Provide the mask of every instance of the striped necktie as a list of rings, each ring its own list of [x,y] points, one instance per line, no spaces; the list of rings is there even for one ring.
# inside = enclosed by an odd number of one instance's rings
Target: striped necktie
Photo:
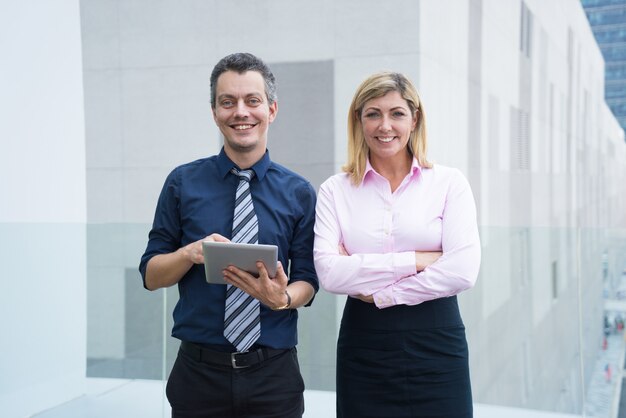
[[[225,305],[224,335],[236,348],[238,352],[245,352],[253,345],[260,335],[260,302],[234,286],[228,285],[227,289]],[[240,181],[236,190],[232,237],[232,242],[249,243],[258,244],[258,221],[255,213],[250,191],[249,182],[255,174],[252,170],[238,170],[234,168],[230,171],[239,177]]]

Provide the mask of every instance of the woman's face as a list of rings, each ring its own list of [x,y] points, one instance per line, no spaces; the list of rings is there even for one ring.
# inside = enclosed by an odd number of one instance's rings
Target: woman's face
[[[415,128],[417,121],[416,115],[412,114],[407,102],[398,91],[391,91],[383,96],[367,101],[363,107],[360,117],[366,142],[370,151],[370,162],[382,161],[405,156],[410,134]]]

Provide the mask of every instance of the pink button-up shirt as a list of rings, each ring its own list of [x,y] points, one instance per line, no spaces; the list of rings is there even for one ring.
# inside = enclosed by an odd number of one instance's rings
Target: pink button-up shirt
[[[324,182],[319,190],[316,211],[314,258],[316,270],[322,287],[332,293],[352,295],[373,295],[376,306],[382,308],[400,304],[415,305],[426,301],[457,294],[473,286],[478,275],[481,253],[474,199],[468,182],[459,170],[439,165],[429,169],[421,168],[414,158],[411,170],[392,194],[389,182],[374,170],[368,160],[362,185],[355,187],[346,173],[336,174]],[[421,272],[416,271],[415,251],[442,251],[444,255]],[[344,246],[350,256],[340,255],[339,244]]]

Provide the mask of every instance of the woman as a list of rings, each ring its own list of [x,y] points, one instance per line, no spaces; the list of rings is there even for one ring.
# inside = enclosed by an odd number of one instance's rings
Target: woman
[[[337,417],[359,417],[472,417],[472,402],[465,331],[455,295],[474,286],[480,263],[480,248],[474,199],[468,183],[459,170],[429,163],[426,158],[426,131],[424,111],[416,89],[403,74],[382,71],[367,78],[356,91],[348,114],[348,160],[343,173],[332,176],[320,188],[316,210],[314,257],[320,284],[329,292],[348,295],[340,328],[337,357]]]

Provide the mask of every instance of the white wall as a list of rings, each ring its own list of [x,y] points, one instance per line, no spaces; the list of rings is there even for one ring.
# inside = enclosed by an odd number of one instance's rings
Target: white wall
[[[311,107],[297,107],[289,120],[302,122],[289,141],[306,145],[300,132],[313,124],[332,123],[334,135],[333,160],[336,171],[345,161],[347,108],[357,85],[370,73],[386,68],[404,72],[416,83],[424,102],[428,124],[430,160],[461,169],[471,181],[479,206],[483,259],[478,287],[460,297],[471,346],[475,400],[555,410],[562,402],[561,386],[580,364],[569,362],[579,351],[577,281],[593,299],[584,301],[585,312],[592,322],[599,306],[598,239],[588,241],[591,275],[575,273],[575,231],[578,217],[592,220],[604,200],[612,219],[623,219],[623,187],[613,180],[624,177],[624,142],[614,138],[611,117],[601,103],[602,61],[578,0],[524,0],[533,17],[531,59],[524,59],[520,52],[520,0],[458,0],[381,2],[377,0],[290,0],[222,2],[215,0],[172,2],[83,0],[82,13],[86,99],[88,211],[89,223],[148,224],[164,178],[174,165],[217,151],[219,145],[208,107],[208,73],[219,58],[234,51],[251,51],[277,68],[316,61],[333,62],[333,120],[311,118]],[[136,266],[125,247],[108,259],[89,260],[89,358],[123,358],[125,353],[124,283],[123,269]],[[514,111],[529,113],[528,167],[517,167],[515,132],[520,134]],[[597,163],[612,155],[611,164],[596,176],[609,192],[607,200],[600,188],[586,196],[587,172],[597,172]],[[558,261],[558,301],[553,298],[551,277],[553,261]],[[567,32],[570,26],[573,34],[572,71],[568,66]],[[279,78],[279,102],[294,92]],[[584,340],[593,342],[602,326],[598,321]],[[109,244],[95,236],[89,240],[90,254],[96,243]],[[238,18],[237,31],[230,30],[228,16]],[[580,408],[575,388],[570,408]],[[286,120],[288,106],[284,106],[279,121]],[[337,298],[337,312],[341,312],[343,298]],[[320,312],[320,299],[311,312]],[[552,324],[568,324],[566,331]],[[611,140],[613,153],[604,145]]]
[[[78,0],[0,2],[0,116],[0,262],[0,316],[3,321],[0,342],[0,407],[2,416],[22,417],[79,396],[82,392],[85,373],[85,310],[86,290],[85,233],[86,211],[83,98],[79,8]]]

